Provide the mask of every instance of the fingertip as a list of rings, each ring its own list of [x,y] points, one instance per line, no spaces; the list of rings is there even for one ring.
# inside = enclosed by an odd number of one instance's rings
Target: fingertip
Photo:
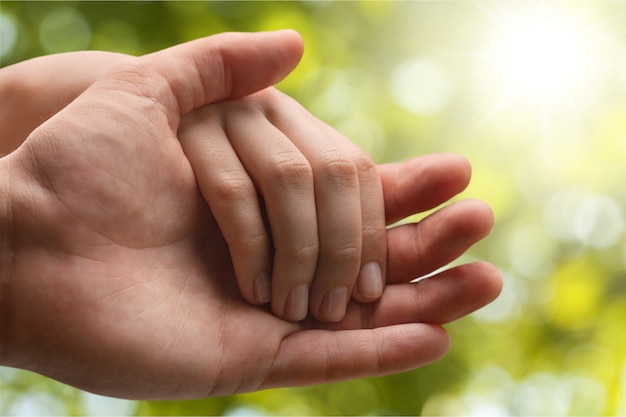
[[[381,297],[384,289],[384,284],[381,266],[376,262],[371,262],[362,266],[362,267],[357,278],[356,287],[356,292],[361,299],[367,302],[375,301]]]
[[[385,339],[386,349],[393,349],[395,352],[388,352],[390,358],[400,352],[404,352],[405,356],[408,352],[419,353],[412,357],[406,357],[398,356],[399,362],[395,365],[399,367],[392,372],[411,370],[437,361],[443,358],[449,351],[451,344],[451,340],[449,334],[445,328],[440,324],[420,323],[406,323],[406,324],[380,328],[379,330],[386,330],[386,334]]]
[[[449,334],[446,329],[442,326],[433,324],[433,333],[438,339],[438,352],[434,352],[433,359],[432,361],[435,362],[441,359],[446,356],[450,349],[451,345],[451,339]]]
[[[288,294],[284,303],[284,305],[281,311],[275,308],[274,313],[287,320],[293,321],[295,322],[300,321],[306,318],[308,312],[309,286],[308,284],[301,284],[292,289]]]
[[[348,288],[343,286],[330,290],[325,294],[317,311],[312,311],[312,314],[319,320],[323,322],[334,323],[341,321],[345,316],[349,299]]]
[[[382,296],[383,295],[376,297],[366,297],[362,296],[359,292],[355,290],[352,294],[352,298],[356,301],[360,303],[370,304],[375,302],[379,300]]]
[[[465,305],[465,309],[461,310],[461,314],[455,314],[459,317],[469,314],[491,303],[500,295],[503,285],[502,272],[494,265],[485,261],[478,261],[467,264],[461,265],[450,270],[449,277],[453,279],[447,282],[439,281],[443,284],[450,285],[454,280],[456,288],[464,288],[458,295],[462,298],[458,298],[455,303],[458,306]],[[450,321],[457,318],[449,317]]]
[[[448,207],[454,211],[450,211],[448,218],[451,218],[450,214],[455,213],[457,219],[455,232],[457,235],[472,236],[479,240],[487,236],[493,229],[495,222],[495,216],[491,207],[483,201],[478,199],[466,199],[453,204]]]
[[[290,41],[294,51],[300,51],[300,55],[304,52],[304,41],[302,37],[299,32],[295,30],[290,28],[285,28],[287,29],[283,29],[276,31],[276,32]]]
[[[422,156],[409,161],[409,163],[424,165],[428,171],[446,173],[441,178],[451,184],[457,184],[457,188],[463,186],[463,190],[468,185],[471,177],[472,169],[471,164],[468,158],[460,154],[443,152]]]
[[[261,305],[267,303],[271,300],[271,284],[269,274],[265,272],[261,272],[260,274],[255,277],[253,284],[253,300],[255,304]]]
[[[286,28],[268,32],[264,32],[264,34],[272,37],[275,39],[267,39],[265,44],[274,45],[276,49],[280,48],[281,52],[280,52],[283,68],[289,68],[290,71],[297,66],[303,55],[304,51],[304,41],[300,33],[293,29]],[[252,33],[251,35],[258,35],[258,33],[256,34]]]
[[[471,163],[466,157],[458,154],[450,153],[440,154],[445,158],[445,162],[447,166],[447,171],[449,174],[451,183],[456,183],[456,192],[458,193],[466,189],[470,182],[472,171]]]
[[[484,201],[476,199],[467,199],[453,203],[430,215],[421,222],[422,229],[421,234],[435,234],[439,239],[433,239],[428,248],[434,253],[440,254],[444,252],[455,254],[454,259],[467,250],[470,246],[486,237],[493,230],[494,220],[493,211]]]
[[[482,297],[485,305],[495,300],[500,294],[503,288],[503,277],[501,271],[494,265],[488,262],[483,261],[479,261],[467,265],[468,268],[472,268],[477,271],[472,275],[477,279],[481,281],[476,283],[476,285],[482,287]]]
[[[472,169],[471,164],[468,158],[460,154],[454,153],[444,152],[442,153],[434,154],[434,156],[440,158],[444,159],[446,164],[457,167],[459,171],[463,173],[469,177]]]

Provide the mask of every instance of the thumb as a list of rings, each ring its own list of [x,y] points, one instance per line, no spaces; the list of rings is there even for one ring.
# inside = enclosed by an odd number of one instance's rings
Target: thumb
[[[199,107],[229,98],[234,98],[253,93],[277,83],[292,71],[300,60],[303,50],[303,43],[298,33],[289,29],[272,32],[246,33],[224,33],[188,42],[144,56],[132,62],[119,66],[111,72],[101,87],[129,92],[138,96],[149,98],[161,104],[166,111],[171,126],[177,128],[180,117]]]

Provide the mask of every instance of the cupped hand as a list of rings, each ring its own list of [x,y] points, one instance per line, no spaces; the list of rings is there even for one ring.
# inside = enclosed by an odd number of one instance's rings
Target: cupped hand
[[[226,242],[197,186],[195,175],[176,137],[181,116],[208,103],[248,94],[274,83],[291,70],[301,54],[301,40],[291,32],[253,34],[225,34],[185,44],[120,65],[99,80],[80,97],[33,132],[19,150],[0,160],[2,175],[1,194],[9,197],[11,256],[3,272],[1,364],[35,371],[86,390],[126,398],[188,398],[221,395],[272,387],[320,383],[408,370],[440,358],[447,349],[449,339],[440,325],[482,307],[496,296],[502,283],[495,268],[483,263],[458,267],[414,284],[407,281],[444,265],[488,233],[493,221],[490,210],[480,202],[457,203],[437,212],[420,223],[391,229],[387,234],[389,286],[380,301],[368,305],[351,301],[344,320],[330,325],[311,318],[296,323],[282,320],[263,307],[251,305],[240,296]],[[458,157],[439,155],[379,168],[389,221],[439,205],[465,185],[469,175],[467,163]],[[438,192],[428,194],[434,183]]]
[[[343,317],[351,292],[359,301],[370,302],[379,298],[384,288],[386,265],[385,226],[380,181],[372,159],[344,137],[312,116],[295,101],[270,88],[252,97],[203,108],[184,117],[179,135],[203,193],[227,241],[242,295],[251,303],[261,304],[273,299],[273,313],[292,320],[302,320],[308,312],[310,285],[311,313],[321,320],[338,321]],[[127,55],[96,51],[78,51],[35,58],[3,69],[0,73],[0,93],[10,105],[0,109],[0,122],[5,121],[0,137],[0,152],[8,153],[18,147],[34,129],[73,100],[114,65],[135,58]],[[272,227],[266,228],[263,214],[268,212],[273,219]],[[258,190],[262,195],[265,206],[260,208]],[[247,170],[255,174],[250,179]]]

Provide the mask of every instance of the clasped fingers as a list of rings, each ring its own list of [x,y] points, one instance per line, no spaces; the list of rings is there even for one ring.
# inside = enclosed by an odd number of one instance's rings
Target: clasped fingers
[[[375,301],[383,294],[386,254],[385,216],[381,182],[375,165],[370,158],[337,132],[313,117],[294,101],[274,90],[250,97],[212,105],[196,111],[184,120],[179,135],[183,148],[193,167],[199,186],[213,213],[230,250],[234,270],[242,296],[251,303],[260,304],[270,302],[273,313],[284,319],[298,321],[311,314],[320,321],[334,322],[343,319],[351,295],[361,302]]]

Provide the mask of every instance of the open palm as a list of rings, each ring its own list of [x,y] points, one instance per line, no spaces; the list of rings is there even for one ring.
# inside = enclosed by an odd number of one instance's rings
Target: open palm
[[[402,371],[436,360],[447,350],[448,339],[440,324],[456,319],[488,303],[498,292],[500,283],[497,271],[487,264],[464,265],[413,285],[408,281],[448,263],[488,232],[492,221],[490,211],[478,201],[451,205],[417,224],[388,230],[388,286],[381,300],[372,304],[352,303],[343,322],[328,324],[309,319],[297,323],[280,320],[265,308],[247,304],[240,295],[225,241],[198,189],[194,173],[176,137],[180,117],[198,107],[224,98],[242,96],[274,83],[291,70],[299,58],[300,41],[290,32],[254,35],[228,34],[193,42],[127,63],[110,72],[69,106],[35,131],[18,151],[2,159],[3,174],[10,175],[13,254],[10,282],[3,303],[3,364],[29,369],[90,391],[129,398],[189,398],[228,394],[278,386],[309,384]],[[462,189],[470,176],[466,162],[455,156],[439,155],[380,168],[389,222],[437,206]],[[253,62],[256,71],[247,70]]]

